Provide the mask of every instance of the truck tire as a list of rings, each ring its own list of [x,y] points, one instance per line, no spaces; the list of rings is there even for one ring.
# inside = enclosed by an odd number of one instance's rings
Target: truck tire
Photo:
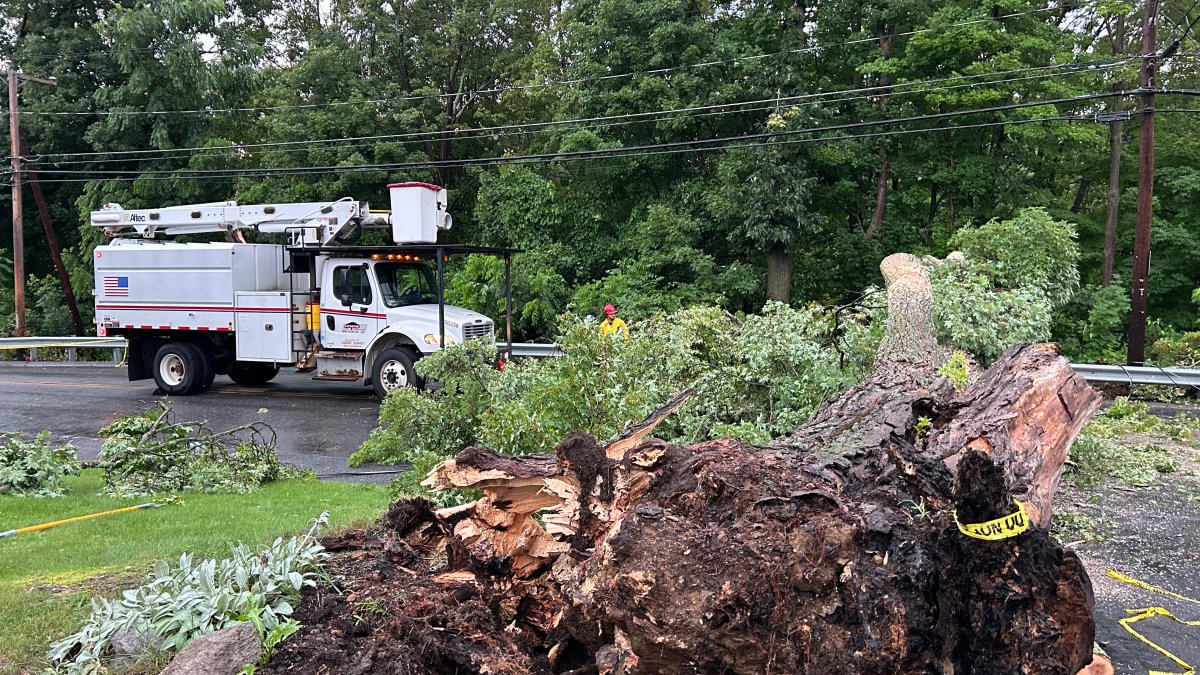
[[[168,342],[159,348],[154,358],[153,377],[159,389],[166,394],[181,396],[201,392],[212,371],[209,367],[203,353],[196,345],[186,342]]]
[[[258,386],[270,381],[278,374],[279,368],[276,364],[236,361],[230,367],[229,376],[232,381],[243,386]]]
[[[195,345],[200,353],[205,370],[205,375],[200,386],[196,391],[196,393],[207,391],[214,382],[216,374],[216,361],[211,349],[203,345]]]
[[[375,360],[371,372],[373,389],[376,395],[382,400],[392,390],[407,386],[420,390],[423,386],[423,381],[417,374],[414,367],[416,359],[412,352],[406,349],[392,347],[384,350]]]

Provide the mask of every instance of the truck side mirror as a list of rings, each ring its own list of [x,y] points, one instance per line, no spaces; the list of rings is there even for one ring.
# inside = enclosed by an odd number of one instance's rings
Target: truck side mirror
[[[352,303],[353,288],[351,282],[349,271],[347,268],[343,268],[338,271],[339,275],[337,290],[337,296],[341,301],[344,306],[350,306]]]

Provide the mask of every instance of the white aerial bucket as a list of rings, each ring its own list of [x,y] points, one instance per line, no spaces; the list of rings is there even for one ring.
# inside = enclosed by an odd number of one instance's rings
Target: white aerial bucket
[[[393,240],[396,244],[417,243],[429,244],[436,243],[438,230],[451,228],[452,220],[447,211],[447,192],[439,186],[420,182],[407,182],[387,185],[390,194],[391,208],[390,220]]]

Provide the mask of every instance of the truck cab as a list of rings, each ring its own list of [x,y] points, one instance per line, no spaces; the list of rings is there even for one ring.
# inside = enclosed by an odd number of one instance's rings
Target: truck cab
[[[356,379],[354,373],[363,373],[381,395],[399,386],[420,386],[422,382],[412,369],[417,358],[442,348],[443,335],[446,347],[472,339],[494,340],[494,324],[487,316],[465,309],[447,305],[439,307],[437,279],[429,266],[416,255],[379,253],[365,259],[339,257],[323,260],[321,275],[319,313],[319,337],[323,350],[316,355],[318,379]]]

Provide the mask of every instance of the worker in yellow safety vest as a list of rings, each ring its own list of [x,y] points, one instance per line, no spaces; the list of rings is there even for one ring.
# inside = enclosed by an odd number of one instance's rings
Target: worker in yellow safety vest
[[[629,331],[625,322],[616,316],[617,312],[616,308],[611,304],[607,304],[604,308],[605,320],[601,322],[600,329],[600,334],[603,336],[620,334],[627,338],[629,337]]]

